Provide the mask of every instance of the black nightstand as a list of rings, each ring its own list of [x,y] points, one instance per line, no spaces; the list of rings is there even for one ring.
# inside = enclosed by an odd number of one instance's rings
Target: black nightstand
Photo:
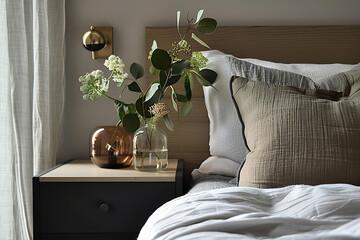
[[[135,239],[146,220],[158,207],[170,200],[183,194],[183,161],[170,159],[168,168],[164,172],[156,173],[140,172],[135,170],[131,167],[122,169],[105,169],[95,166],[88,160],[76,160],[63,164],[58,165],[51,169],[38,175],[33,178],[34,240],[44,239],[49,240],[64,240],[68,239],[77,240],[85,240]]]

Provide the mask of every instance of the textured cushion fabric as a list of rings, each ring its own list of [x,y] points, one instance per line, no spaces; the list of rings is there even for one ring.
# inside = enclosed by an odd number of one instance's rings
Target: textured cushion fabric
[[[306,88],[315,88],[316,85],[325,81],[320,87],[326,89],[332,89],[342,91],[335,86],[328,86],[326,83],[326,78],[335,74],[353,69],[359,69],[360,65],[332,64],[284,64],[276,63],[254,59],[240,59],[215,50],[202,52],[209,61],[206,67],[218,72],[218,77],[214,85],[218,91],[212,88],[203,87],[206,108],[210,122],[210,135],[209,146],[211,155],[229,159],[240,165],[245,159],[247,152],[243,137],[238,133],[242,128],[232,101],[229,85],[231,76],[235,75],[259,81],[274,82],[279,81],[286,85],[291,85]],[[217,166],[214,166],[212,170],[213,175],[217,170]],[[208,172],[211,164],[206,164]],[[231,169],[227,172],[236,172]]]
[[[360,185],[360,143],[359,139],[360,133],[360,70],[338,74],[344,79],[342,86],[344,91],[340,92],[318,89],[305,89],[262,82],[258,82],[239,77],[232,80],[232,88],[233,98],[244,126],[244,132],[247,144],[250,150],[240,174],[239,186],[265,188],[280,187],[295,184],[306,184],[315,185],[325,183],[347,183]]]
[[[194,169],[191,174],[193,179],[196,180],[199,176],[204,175],[219,175],[233,177],[237,175],[238,167],[239,169],[239,164],[236,162],[224,157],[216,156],[211,156],[205,160],[200,166],[199,169]]]

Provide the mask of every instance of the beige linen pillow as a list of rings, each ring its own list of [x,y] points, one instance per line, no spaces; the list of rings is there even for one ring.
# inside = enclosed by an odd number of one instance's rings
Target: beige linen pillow
[[[265,188],[280,187],[295,184],[307,184],[314,185],[328,183],[348,183],[360,186],[360,70],[345,72],[341,75],[344,92],[340,93],[328,90],[312,89],[301,89],[296,87],[276,85],[271,83],[257,82],[238,77],[232,79],[232,87],[231,92],[241,120],[244,126],[244,133],[249,152],[240,174],[239,186]]]
[[[238,133],[242,128],[235,109],[229,89],[230,79],[232,75],[237,75],[252,80],[275,83],[305,88],[318,88],[339,91],[344,91],[335,84],[328,85],[328,79],[339,73],[357,69],[360,70],[360,63],[355,65],[343,64],[285,64],[266,61],[255,59],[241,59],[215,50],[201,52],[209,60],[206,67],[217,72],[218,76],[214,84],[215,88],[204,87],[204,98],[210,124],[209,141],[210,158],[204,161],[206,164],[200,166],[199,170],[207,173],[210,169],[212,174],[222,174],[217,165],[214,164],[214,158],[222,159],[223,167],[228,167],[227,172],[235,176],[239,167],[234,168],[232,164],[227,164],[232,161],[239,166],[243,163],[248,152],[243,139]],[[203,166],[208,166],[204,170]]]

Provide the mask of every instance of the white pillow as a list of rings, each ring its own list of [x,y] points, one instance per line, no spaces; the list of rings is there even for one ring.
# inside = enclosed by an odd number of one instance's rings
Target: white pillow
[[[301,76],[291,75],[304,83],[289,83],[302,88],[305,83],[309,88],[313,88],[313,82],[322,88],[329,88],[327,85],[321,84],[325,79],[338,73],[360,68],[360,64],[353,65],[343,64],[284,64],[265,61],[254,59],[242,59],[214,50],[201,52],[209,61],[206,68],[216,71],[218,75],[214,85],[218,91],[210,87],[204,87],[204,97],[210,123],[210,139],[209,143],[211,155],[229,159],[237,163],[238,167],[244,160],[248,152],[243,137],[239,132],[243,130],[230,94],[230,80],[231,76],[235,75],[256,80],[266,81],[267,76],[261,76],[263,71],[255,73],[243,68],[250,66],[246,62],[258,65],[252,68],[262,70],[259,66],[270,68],[264,71],[269,71],[273,70],[270,75],[275,73],[279,70],[290,72],[284,75],[285,82],[290,73],[294,73]],[[220,174],[224,171],[217,171],[218,165],[214,165],[213,158],[210,157],[199,167],[200,172],[206,164],[206,171],[211,171],[212,174]],[[229,168],[227,172],[237,172]],[[224,164],[224,166],[229,166],[229,164]],[[218,161],[223,161],[219,158]],[[264,78],[263,80],[258,78]]]
[[[233,177],[237,175],[238,167],[239,169],[239,165],[238,163],[227,158],[216,156],[211,156],[205,160],[200,166],[199,169],[197,169],[193,170],[191,174],[193,179],[195,180],[205,174],[208,175],[213,175],[211,174]]]

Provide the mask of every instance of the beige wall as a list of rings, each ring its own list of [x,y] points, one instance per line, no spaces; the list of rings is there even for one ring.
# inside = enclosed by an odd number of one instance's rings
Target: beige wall
[[[183,14],[189,12],[194,17],[199,9],[205,9],[205,16],[216,18],[220,26],[232,25],[337,25],[360,24],[360,1],[356,0],[216,0],[107,0],[67,0],[66,5],[66,41],[67,47],[66,74],[67,78],[64,129],[64,149],[63,158],[88,158],[88,140],[90,131],[96,126],[103,125],[114,125],[117,121],[117,117],[111,101],[104,99],[100,99],[93,103],[82,100],[82,95],[79,89],[80,85],[78,81],[79,76],[94,69],[104,69],[102,60],[92,60],[90,53],[81,46],[81,36],[91,25],[98,26],[114,26],[114,53],[120,56],[128,67],[134,61],[145,65],[144,42],[144,26],[171,26],[176,24],[175,17],[177,10],[181,10]],[[112,91],[113,96],[117,95],[119,91]]]

